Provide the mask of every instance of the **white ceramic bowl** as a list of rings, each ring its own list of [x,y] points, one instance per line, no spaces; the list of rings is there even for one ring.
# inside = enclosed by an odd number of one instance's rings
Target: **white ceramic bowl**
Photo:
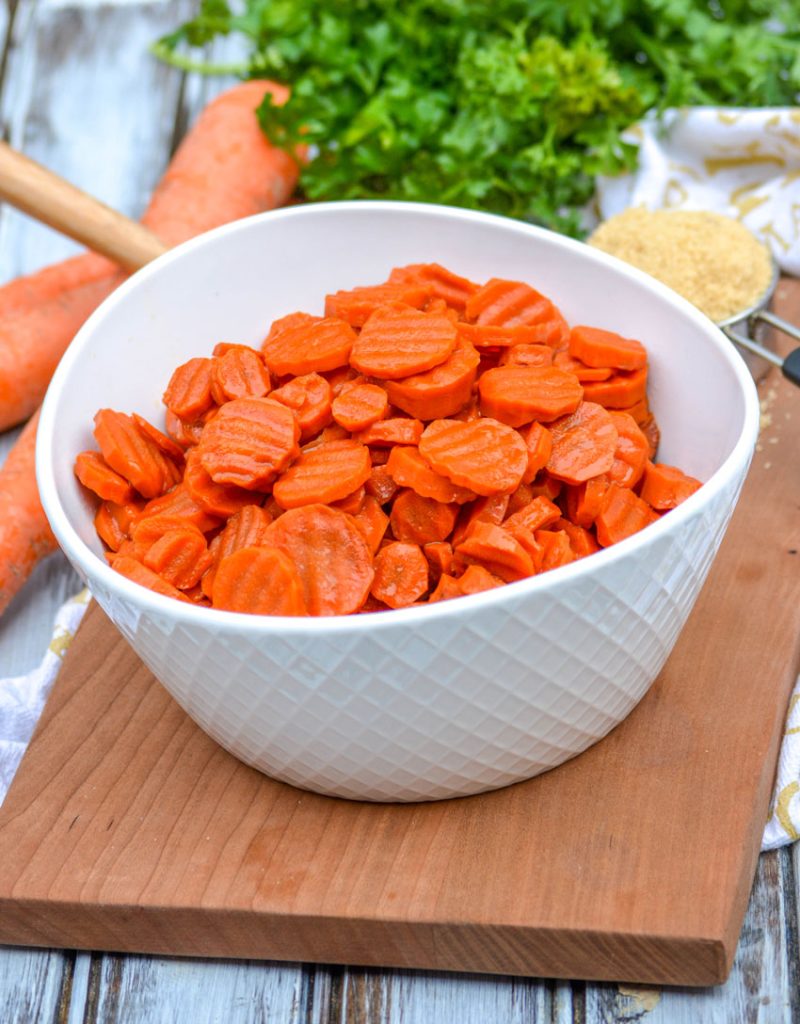
[[[531,777],[570,758],[601,738],[627,715],[657,676],[696,599],[736,502],[755,443],[759,413],[755,389],[742,360],[714,325],[669,289],[598,250],[516,221],[443,207],[388,203],[344,203],[295,207],[239,222],[181,246],[134,276],[89,319],[60,364],[44,403],[37,448],[39,486],[47,514],[62,547],[103,608],[156,676],[199,725],[236,756],[278,779],[323,793],[372,800],[434,799],[480,792]],[[393,266],[433,260],[478,281],[494,276],[525,280],[556,301],[569,321],[614,329],[644,341],[651,356],[650,399],[662,432],[660,458],[708,482],[681,507],[633,538],[567,567],[489,592],[428,607],[361,616],[309,619],[257,617],[192,607],[142,589],[108,568],[92,524],[92,507],[71,472],[75,453],[93,446],[92,419],[99,406],[137,412],[163,423],[160,395],[175,366],[225,340],[259,344],[273,318],[295,310],[321,311],[324,293],[384,279]]]

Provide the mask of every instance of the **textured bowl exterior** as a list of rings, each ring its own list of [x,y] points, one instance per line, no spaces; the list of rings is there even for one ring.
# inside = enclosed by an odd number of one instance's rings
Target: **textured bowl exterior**
[[[38,458],[43,501],[58,538],[106,612],[169,692],[205,731],[238,757],[275,778],[322,793],[349,798],[398,801],[444,798],[482,792],[531,777],[572,757],[609,732],[635,706],[658,674],[691,610],[724,533],[745,476],[754,441],[758,407],[745,368],[724,366],[731,382],[726,402],[741,385],[736,441],[713,482],[648,530],[615,548],[530,581],[427,608],[324,620],[267,620],[188,607],[150,593],[110,571],[92,545],[81,507],[63,496],[68,481],[59,467],[56,421],[66,415],[65,392],[105,336],[106,320],[97,313],[45,406]],[[528,228],[547,249],[546,234]]]

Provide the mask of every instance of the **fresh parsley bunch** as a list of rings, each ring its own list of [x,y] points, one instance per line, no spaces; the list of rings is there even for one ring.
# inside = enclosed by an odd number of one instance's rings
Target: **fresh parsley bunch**
[[[299,181],[306,199],[387,198],[439,202],[498,212],[572,233],[579,232],[580,212],[593,193],[595,174],[613,174],[632,166],[636,152],[621,140],[621,132],[650,109],[693,104],[770,106],[795,103],[800,89],[800,3],[790,0],[490,0],[244,0],[237,6],[227,0],[201,0],[198,16],[155,45],[158,54],[176,65],[208,71],[220,70],[186,53],[228,33],[242,33],[250,43],[249,62],[236,70],[248,77],[269,77],[291,85],[291,98],[282,108],[266,100],[259,113],[264,131],[276,145],[311,147]]]

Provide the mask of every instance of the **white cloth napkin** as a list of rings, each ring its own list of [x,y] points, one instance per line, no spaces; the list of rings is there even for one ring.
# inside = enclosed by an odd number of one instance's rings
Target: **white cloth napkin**
[[[595,204],[603,220],[630,206],[643,206],[648,209],[676,208],[710,210],[738,219],[770,248],[780,268],[788,274],[800,275],[800,108],[726,109],[699,107],[667,110],[659,119],[653,114],[632,127],[623,138],[638,147],[638,167],[633,174],[599,180]]]
[[[89,592],[84,590],[62,606],[56,617],[52,640],[41,664],[26,676],[0,679],[0,805],[3,800],[26,748],[67,649],[80,623],[89,600]],[[770,814],[762,842],[762,850],[772,849],[800,838],[800,678],[791,699],[790,710],[779,761],[778,772]]]

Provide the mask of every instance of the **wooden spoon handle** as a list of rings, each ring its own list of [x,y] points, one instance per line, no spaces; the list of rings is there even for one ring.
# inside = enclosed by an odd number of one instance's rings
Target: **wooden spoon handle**
[[[134,271],[162,254],[168,249],[155,235],[141,225],[110,208],[4,143],[0,141],[0,198],[27,214],[109,258],[129,270]]]

